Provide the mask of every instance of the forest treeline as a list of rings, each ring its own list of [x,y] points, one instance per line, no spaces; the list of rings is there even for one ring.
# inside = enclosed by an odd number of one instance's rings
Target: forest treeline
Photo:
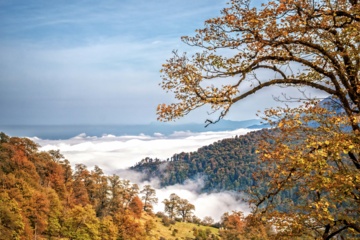
[[[144,173],[148,180],[154,177],[159,178],[162,186],[165,186],[184,183],[184,180],[202,178],[204,182],[202,191],[207,192],[228,190],[241,191],[245,191],[256,184],[253,177],[253,173],[258,171],[265,167],[257,161],[256,147],[258,142],[265,134],[273,130],[267,129],[263,129],[258,131],[253,131],[243,135],[221,140],[207,146],[203,146],[196,151],[187,153],[183,152],[178,154],[174,154],[171,158],[165,160],[161,160],[157,158],[153,159],[148,157],[143,159],[130,169]]]
[[[37,144],[26,138],[10,137],[1,132],[0,140],[0,239],[98,239],[146,239],[154,225],[151,220],[143,222],[139,221],[143,210],[151,211],[152,194],[147,198],[144,204],[140,197],[140,190],[138,186],[116,175],[106,176],[100,168],[95,166],[93,170],[88,170],[84,164],[78,164],[73,171],[69,161],[63,158],[59,151],[39,152]],[[143,196],[148,195],[145,188],[141,191]]]

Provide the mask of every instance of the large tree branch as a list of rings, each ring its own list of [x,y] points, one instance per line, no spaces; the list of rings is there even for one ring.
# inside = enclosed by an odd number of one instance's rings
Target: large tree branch
[[[344,220],[344,223],[351,228],[360,233],[360,226],[359,225],[354,223],[350,223],[346,220]]]
[[[348,85],[345,78],[343,77],[345,74],[342,70],[342,68],[340,64],[336,59],[334,56],[332,56],[330,52],[321,46],[320,45],[305,41],[301,40],[296,40],[286,39],[288,40],[273,42],[275,43],[268,43],[275,47],[277,46],[284,45],[295,44],[307,47],[322,54],[324,57],[330,60],[338,74],[337,74],[341,80],[341,81],[345,87],[348,87]],[[318,72],[323,74],[331,79],[336,88],[339,89],[340,86],[338,84],[334,75],[327,72],[322,68],[318,66],[311,64],[307,64],[310,62],[303,59],[304,62],[301,61],[301,63],[306,63],[306,65],[310,67],[315,66],[314,70],[318,71]],[[297,57],[297,59],[302,59],[298,57]]]
[[[336,95],[336,91],[332,89],[316,83],[305,80],[293,79],[274,79],[263,83],[240,95],[232,99],[233,104],[234,103],[243,99],[250,95],[255,93],[260,90],[266,87],[271,86],[285,84],[297,85],[302,86],[309,86],[326,92],[330,94],[331,95]]]
[[[353,163],[358,170],[360,170],[360,163],[358,159],[356,157],[352,152],[348,152],[348,154]]]
[[[231,73],[233,74],[240,73],[244,73],[251,72],[255,67],[256,69],[257,65],[263,62],[269,61],[286,62],[295,62],[300,63],[311,68],[317,72],[327,77],[331,80],[334,85],[335,88],[340,90],[340,86],[338,82],[337,83],[336,78],[333,73],[329,72],[312,62],[299,57],[293,56],[283,56],[270,55],[266,56],[260,57],[253,61],[250,65],[243,69],[237,72]]]
[[[328,240],[335,236],[341,232],[347,229],[348,228],[350,227],[348,226],[344,226],[339,229],[335,231],[330,234],[328,234],[329,230],[328,232],[325,231],[323,238],[323,239]],[[325,234],[326,232],[326,236]]]

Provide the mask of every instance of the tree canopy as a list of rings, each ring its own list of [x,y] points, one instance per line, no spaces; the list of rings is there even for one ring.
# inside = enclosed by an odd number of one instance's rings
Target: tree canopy
[[[181,217],[182,221],[186,221],[190,219],[193,215],[193,211],[195,210],[195,206],[188,201],[187,199],[183,199],[178,196],[177,194],[173,193],[172,192],[169,199],[164,199],[163,201],[165,209],[165,212],[169,214],[169,218],[174,219],[178,216]]]
[[[359,50],[360,30],[360,5],[357,1],[343,0],[334,1],[316,0],[282,0],[265,2],[259,9],[252,7],[249,0],[232,0],[229,8],[223,9],[220,17],[210,19],[205,22],[205,28],[196,30],[197,34],[192,37],[186,36],[181,39],[189,45],[203,49],[191,57],[175,52],[173,57],[167,60],[162,69],[162,88],[173,93],[178,102],[170,104],[159,104],[157,111],[159,120],[169,121],[183,116],[195,109],[208,104],[215,111],[220,111],[219,118],[224,117],[232,105],[239,101],[260,90],[273,85],[302,87],[306,86],[320,90],[338,98],[347,115],[352,121],[353,129],[359,129],[355,119],[359,112],[360,106],[359,96],[360,92],[359,74],[360,64]],[[266,70],[267,78],[257,76],[262,70]],[[224,53],[224,49],[229,50]]]
[[[285,100],[303,101],[304,105],[294,109],[284,108],[268,109],[263,117],[279,130],[265,137],[257,151],[260,161],[269,167],[255,175],[259,187],[253,188],[251,201],[254,205],[254,216],[275,226],[278,238],[303,237],[329,239],[339,235],[343,237],[359,237],[360,181],[360,114],[360,3],[355,0],[286,0],[268,1],[256,9],[249,0],[231,0],[228,8],[222,9],[221,16],[207,20],[203,29],[198,29],[193,37],[186,36],[181,39],[189,45],[201,49],[191,57],[174,51],[173,57],[167,60],[162,69],[162,88],[174,94],[176,102],[169,104],[159,104],[157,111],[159,120],[168,121],[182,117],[197,108],[208,105],[218,114],[215,121],[207,120],[208,125],[223,118],[234,104],[259,91],[270,86],[293,87],[297,88],[304,94],[301,99],[288,96],[284,87]],[[304,92],[301,87],[309,87],[326,93],[329,97],[326,105],[318,103]],[[297,200],[278,198],[282,192],[297,193]]]
[[[140,218],[143,212],[143,204],[138,196],[138,188],[136,184],[132,184],[116,175],[106,176],[97,165],[90,171],[84,164],[77,164],[73,173],[69,163],[58,151],[40,152],[37,148],[37,144],[26,138],[10,137],[3,133],[0,134],[0,239],[111,239],[147,239],[152,226],[145,227]]]
[[[275,134],[267,135],[258,147],[259,160],[268,167],[255,174],[257,186],[253,188],[252,194],[253,198],[250,202],[256,205],[255,211],[266,221],[271,221],[273,225],[282,230],[278,235],[284,237],[304,236],[328,239],[339,235],[346,239],[352,237],[359,236],[360,230],[359,222],[360,212],[360,194],[359,190],[360,182],[360,171],[358,163],[360,146],[359,134],[349,130],[349,119],[316,105],[305,109],[281,109],[277,113],[281,118],[280,122],[274,123],[278,130]],[[291,193],[292,198],[279,198],[284,192]],[[273,118],[274,112],[267,113]]]

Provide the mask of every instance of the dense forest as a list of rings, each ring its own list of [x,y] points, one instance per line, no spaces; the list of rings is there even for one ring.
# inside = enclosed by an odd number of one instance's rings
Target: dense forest
[[[115,175],[111,176],[105,176],[101,169],[97,167],[90,171],[82,164],[76,165],[75,171],[73,171],[68,160],[64,159],[58,151],[40,152],[37,145],[27,138],[9,137],[1,132],[0,142],[0,239],[62,239],[137,239],[141,236],[145,238],[149,233],[151,226],[151,221],[140,224],[139,219],[143,210],[144,206],[139,196],[139,187]]]
[[[224,213],[221,221],[217,223],[210,217],[206,217],[202,220],[194,215],[195,206],[186,199],[181,198],[174,193],[162,202],[164,206],[164,212],[153,213],[153,205],[158,201],[155,190],[150,185],[146,185],[140,190],[138,185],[116,175],[108,176],[96,165],[92,171],[83,164],[77,164],[74,169],[59,151],[51,150],[47,152],[39,151],[37,144],[26,138],[10,137],[0,132],[0,240],[30,240],[34,239],[79,240],[123,240],[158,239],[162,240],[183,239],[192,240],[230,239],[235,234],[250,234],[254,236],[266,236],[269,231],[265,226],[255,229],[251,218],[245,218],[240,212]]]
[[[115,239],[159,239],[159,234],[153,234],[158,218],[152,212],[152,206],[157,200],[155,190],[147,184],[142,190],[135,184],[116,175],[106,176],[100,168],[95,166],[93,170],[88,170],[84,164],[78,164],[73,171],[69,161],[64,158],[59,151],[40,152],[37,144],[26,138],[10,137],[1,132],[0,140],[0,239],[6,240],[15,239],[102,239],[106,240]],[[193,206],[184,199],[178,198],[181,207],[175,208],[177,214],[182,211],[182,221],[187,221],[186,217],[194,217],[192,213]],[[205,233],[205,230],[196,228],[196,234]],[[211,231],[204,235],[208,237],[212,235]],[[185,215],[183,210],[189,207]],[[144,214],[148,217],[142,218]],[[161,219],[165,219],[165,214]]]
[[[204,186],[202,190],[205,192],[229,190],[242,191],[246,191],[250,187],[255,185],[253,174],[265,166],[257,161],[256,150],[256,146],[259,141],[264,135],[272,130],[266,129],[258,131],[254,131],[244,135],[226,139],[220,140],[210,145],[202,147],[195,152],[174,154],[171,158],[164,160],[148,158],[143,159],[130,169],[144,173],[148,179],[158,177],[162,186],[172,185],[183,182],[188,179],[195,179],[201,177],[204,181]]]

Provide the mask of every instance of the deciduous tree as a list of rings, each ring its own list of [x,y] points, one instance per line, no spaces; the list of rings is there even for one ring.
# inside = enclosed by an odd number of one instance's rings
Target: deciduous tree
[[[261,161],[268,163],[269,171],[263,172],[262,176],[268,179],[258,189],[258,198],[254,201],[264,218],[281,228],[280,233],[287,237],[307,235],[327,239],[340,235],[344,237],[353,237],[360,234],[359,218],[360,140],[360,43],[360,2],[351,0],[328,1],[324,0],[284,0],[268,1],[258,8],[252,7],[250,0],[232,0],[229,7],[224,9],[220,17],[207,20],[203,29],[199,29],[194,37],[182,37],[185,43],[203,49],[191,57],[177,52],[163,65],[161,86],[167,91],[173,92],[177,102],[169,104],[159,104],[157,111],[160,120],[170,121],[179,118],[200,107],[208,105],[218,114],[215,120],[207,120],[207,125],[222,119],[234,104],[257,92],[270,86],[291,87],[310,87],[330,95],[332,107],[339,107],[336,111],[330,111],[310,102],[314,100],[303,91],[304,99],[295,99],[284,94],[284,100],[304,100],[306,106],[293,109],[270,109],[264,116],[270,120],[276,117],[275,124],[279,129],[277,133],[269,137],[271,141],[262,143],[259,150]],[[279,192],[298,190],[298,199],[279,199]]]
[[[269,1],[260,8],[251,7],[250,0],[232,0],[229,8],[222,9],[222,16],[207,20],[203,29],[199,29],[194,37],[182,37],[183,41],[189,45],[199,47],[203,50],[190,57],[176,52],[162,67],[163,79],[161,85],[164,90],[173,92],[178,102],[170,104],[159,104],[157,111],[160,120],[172,120],[183,116],[195,109],[207,104],[214,109],[220,111],[219,118],[224,117],[232,105],[251,95],[269,86],[292,86],[299,87],[306,86],[320,90],[338,99],[350,121],[352,128],[360,130],[356,120],[360,107],[359,95],[360,91],[359,75],[360,63],[359,57],[360,25],[360,2],[348,0],[330,1],[320,0],[316,1],[310,0],[291,1],[285,0]],[[258,77],[259,70],[266,71],[266,77]],[[223,49],[229,50],[224,53]]]
[[[257,175],[259,186],[263,191],[254,191],[252,195],[256,196],[253,201],[258,207],[257,211],[279,229],[279,234],[286,236],[301,236],[306,235],[319,237],[323,239],[329,239],[337,235],[345,237],[355,236],[360,233],[360,228],[358,220],[360,215],[359,189],[360,183],[360,174],[356,160],[359,156],[360,147],[359,136],[355,131],[349,131],[350,122],[348,118],[315,105],[304,108],[278,110],[277,115],[281,118],[280,122],[272,123],[277,125],[277,130],[274,134],[266,136],[259,147],[259,159],[269,167]],[[290,198],[284,199],[279,198],[279,193],[292,192]],[[274,117],[275,112],[271,110],[270,116]]]
[[[105,216],[107,217],[103,217],[100,222],[99,235],[100,233],[101,240],[116,240],[117,238],[118,229],[114,223],[111,216]]]
[[[163,201],[165,209],[164,208],[165,213],[168,213],[169,218],[173,219],[175,218],[177,213],[178,203],[180,199],[180,198],[177,194],[173,193],[172,192],[169,199],[164,199]]]
[[[29,204],[26,210],[26,214],[29,220],[30,220],[31,226],[34,230],[34,235],[41,234],[46,230],[48,222],[48,218],[50,203],[47,197],[44,193],[34,190],[30,199],[29,200]]]
[[[143,189],[139,192],[143,194],[144,195],[140,198],[143,200],[144,206],[144,211],[151,212],[153,208],[153,204],[155,204],[158,202],[158,198],[156,197],[156,193],[155,189],[154,189],[149,185],[145,185]]]
[[[237,239],[239,240],[244,228],[245,223],[244,222],[244,216],[242,212],[233,212],[230,214],[225,212],[221,218],[221,225],[223,229],[220,232],[221,237],[225,239]]]
[[[143,204],[141,200],[138,196],[137,196],[133,198],[129,205],[129,209],[134,217],[140,219],[143,211]]]
[[[188,220],[192,217],[192,213],[195,209],[195,206],[188,201],[187,199],[183,199],[178,196],[177,194],[173,193],[172,192],[169,199],[164,199],[163,202],[165,206],[165,212],[168,213],[169,218],[173,219],[177,216],[179,216],[184,222]]]
[[[214,224],[214,219],[211,217],[209,216],[208,216],[204,217],[204,218],[201,222],[203,225],[210,226],[213,224]]]
[[[179,199],[177,207],[177,214],[181,217],[183,222],[184,222],[188,221],[191,217],[193,213],[194,209],[195,211],[195,206],[192,204],[186,199]]]
[[[96,218],[95,211],[91,205],[85,205],[84,207],[77,205],[68,212],[67,212],[65,218],[64,216],[65,221],[63,225],[62,232],[63,236],[67,237],[71,239],[92,239],[97,240],[101,239],[99,235],[99,230],[100,224],[99,219]]]
[[[4,193],[0,193],[0,233],[1,231],[0,239],[11,239],[18,240],[22,234],[24,229],[23,217],[21,216],[21,212],[19,208],[18,204],[15,200],[10,198],[7,193],[2,192]]]
[[[45,191],[47,197],[49,201],[49,212],[47,217],[48,219],[48,223],[46,233],[49,237],[49,238],[54,237],[59,237],[61,234],[61,230],[62,214],[64,210],[64,209],[60,200],[55,190],[50,188],[46,188]]]

